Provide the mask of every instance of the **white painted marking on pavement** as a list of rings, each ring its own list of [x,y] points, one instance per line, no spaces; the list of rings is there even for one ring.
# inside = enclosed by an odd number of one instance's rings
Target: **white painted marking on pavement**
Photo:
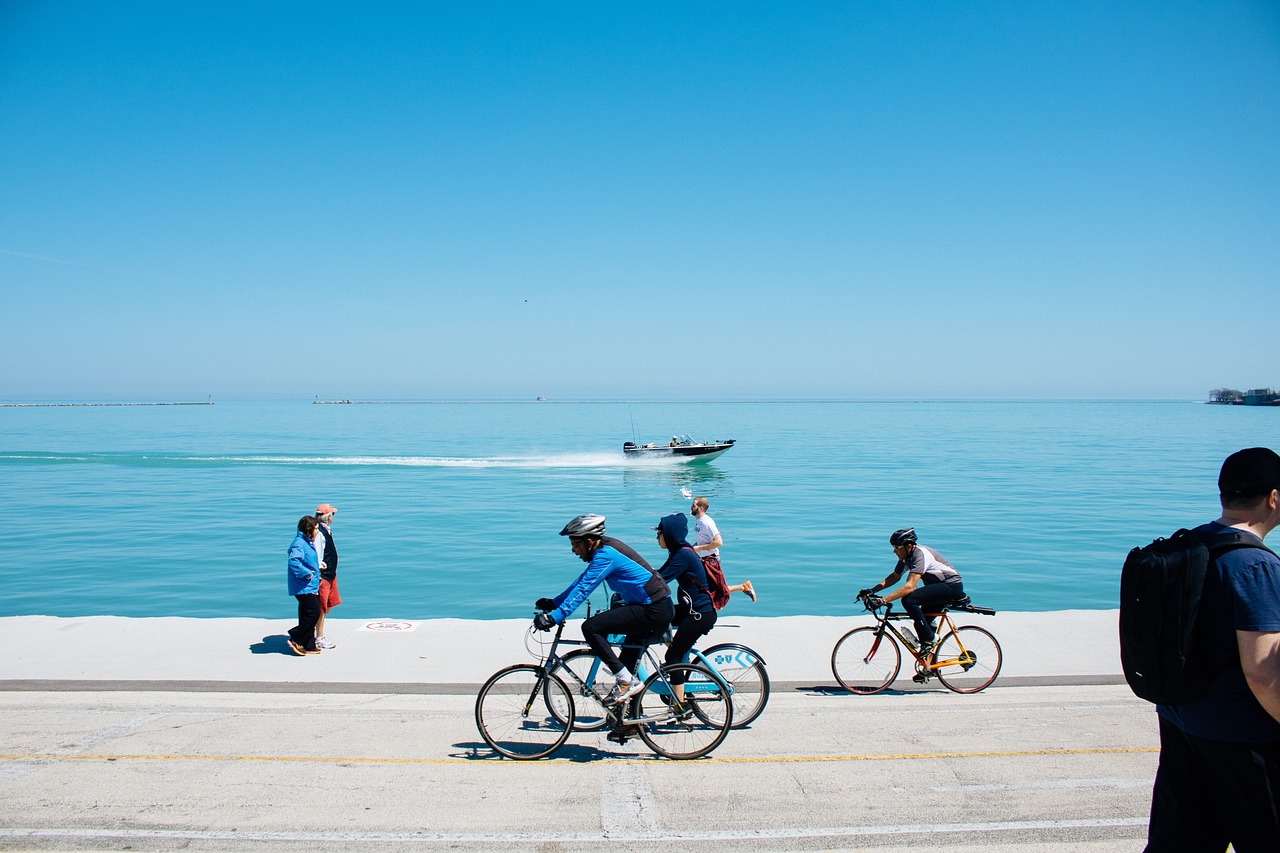
[[[404,843],[413,841],[499,843],[605,842],[622,840],[649,841],[661,839],[723,841],[782,840],[945,833],[951,836],[961,833],[983,834],[998,831],[1047,831],[1146,827],[1148,816],[1134,818],[1046,821],[1019,821],[976,823],[787,829],[748,831],[665,832],[659,834],[613,835],[582,833],[567,833],[560,835],[520,833],[501,834],[441,833],[323,833],[169,830],[140,830],[25,828],[0,829],[0,839],[14,838],[192,840],[220,840],[282,842],[307,842],[325,845],[344,843]]]
[[[651,786],[647,767],[638,763],[607,762],[602,775],[601,824],[604,835],[609,838],[656,837],[660,832],[660,820],[656,800]]]
[[[1150,788],[1153,784],[1153,778],[1102,778],[1098,779],[1063,779],[1010,783],[978,784],[943,786],[933,786],[929,790],[940,793],[962,793],[1016,790],[1049,790],[1101,788],[1122,789]]]

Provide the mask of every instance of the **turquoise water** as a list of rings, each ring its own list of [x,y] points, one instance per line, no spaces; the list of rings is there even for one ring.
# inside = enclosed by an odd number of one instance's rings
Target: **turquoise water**
[[[285,589],[285,553],[299,517],[323,501],[336,505],[343,618],[500,618],[528,616],[533,600],[562,590],[582,568],[557,531],[581,511],[607,514],[609,531],[660,563],[651,528],[662,514],[688,509],[684,491],[708,496],[726,542],[722,559],[730,583],[751,578],[762,594],[757,606],[735,596],[729,612],[762,616],[850,614],[853,592],[882,578],[893,563],[886,536],[909,524],[958,567],[974,600],[997,609],[1035,610],[1114,608],[1119,565],[1130,546],[1217,515],[1215,476],[1224,456],[1244,446],[1280,446],[1280,411],[1174,402],[469,403],[414,405],[319,405],[299,402],[233,402],[187,407],[0,408],[0,615],[243,616],[288,619],[294,606]],[[736,438],[739,445],[712,463],[630,462],[620,452],[624,440],[662,441],[677,431],[705,439]]]

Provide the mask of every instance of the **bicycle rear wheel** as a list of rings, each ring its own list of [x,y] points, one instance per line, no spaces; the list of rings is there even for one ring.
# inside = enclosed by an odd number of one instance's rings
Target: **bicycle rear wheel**
[[[601,701],[612,686],[613,678],[609,670],[592,650],[584,648],[572,651],[561,658],[561,664],[551,672],[558,674],[561,668],[569,669],[574,675],[562,675],[564,682],[575,695],[575,715],[572,728],[582,731],[597,731],[609,724],[610,718]],[[552,703],[550,707],[553,714],[558,713]]]
[[[538,759],[552,753],[566,741],[572,730],[574,705],[571,693],[559,677],[546,674],[540,666],[524,664],[507,667],[494,674],[482,687],[476,699],[475,718],[479,732],[487,744],[501,755],[518,760]]]
[[[770,693],[770,682],[762,660],[757,653],[742,644],[724,643],[702,650],[703,654],[730,687],[733,709],[733,728],[742,728],[754,721],[766,707]]]
[[[865,695],[877,693],[888,687],[896,677],[901,667],[901,652],[897,644],[890,635],[880,633],[878,628],[861,627],[849,631],[838,640],[832,652],[831,663],[833,674],[842,687],[854,693]]]
[[[715,675],[703,666],[691,664],[669,664],[646,680],[644,690],[635,698],[632,709],[638,721],[638,734],[655,753],[671,759],[692,759],[708,754],[724,740],[733,722],[732,701]],[[718,685],[715,689],[686,690],[685,701],[676,707],[672,696],[670,680],[672,675],[683,676],[687,685]]]
[[[1002,653],[998,642],[994,636],[984,629],[974,626],[960,626],[946,636],[937,647],[933,657],[933,664],[943,664],[933,671],[943,685],[957,693],[976,693],[990,685],[999,674],[1002,664]]]

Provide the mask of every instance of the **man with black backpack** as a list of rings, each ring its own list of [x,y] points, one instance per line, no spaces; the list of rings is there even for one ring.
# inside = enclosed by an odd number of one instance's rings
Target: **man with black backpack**
[[[1193,647],[1208,673],[1208,687],[1194,699],[1158,704],[1161,750],[1153,792],[1147,852],[1222,853],[1230,843],[1238,853],[1280,850],[1280,560],[1262,544],[1266,535],[1280,524],[1280,455],[1267,448],[1249,448],[1227,457],[1218,476],[1222,517],[1193,531],[1207,541],[1222,540],[1222,534],[1243,533],[1242,541],[1228,548],[1211,547],[1195,620]]]

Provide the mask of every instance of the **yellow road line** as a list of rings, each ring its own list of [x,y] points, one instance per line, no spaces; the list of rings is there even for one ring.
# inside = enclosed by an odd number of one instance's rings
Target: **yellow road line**
[[[513,762],[496,760],[497,756],[478,756],[474,758],[420,758],[293,756],[142,754],[0,754],[0,761],[200,761],[223,762],[282,762],[393,765],[435,765],[487,763],[508,765]],[[705,759],[700,763],[731,764],[808,763],[874,761],[1076,756],[1157,753],[1158,747],[1058,749],[1003,751],[814,756],[731,757]],[[657,760],[657,756],[634,759],[600,759],[614,763]],[[540,762],[556,761],[553,757]]]

